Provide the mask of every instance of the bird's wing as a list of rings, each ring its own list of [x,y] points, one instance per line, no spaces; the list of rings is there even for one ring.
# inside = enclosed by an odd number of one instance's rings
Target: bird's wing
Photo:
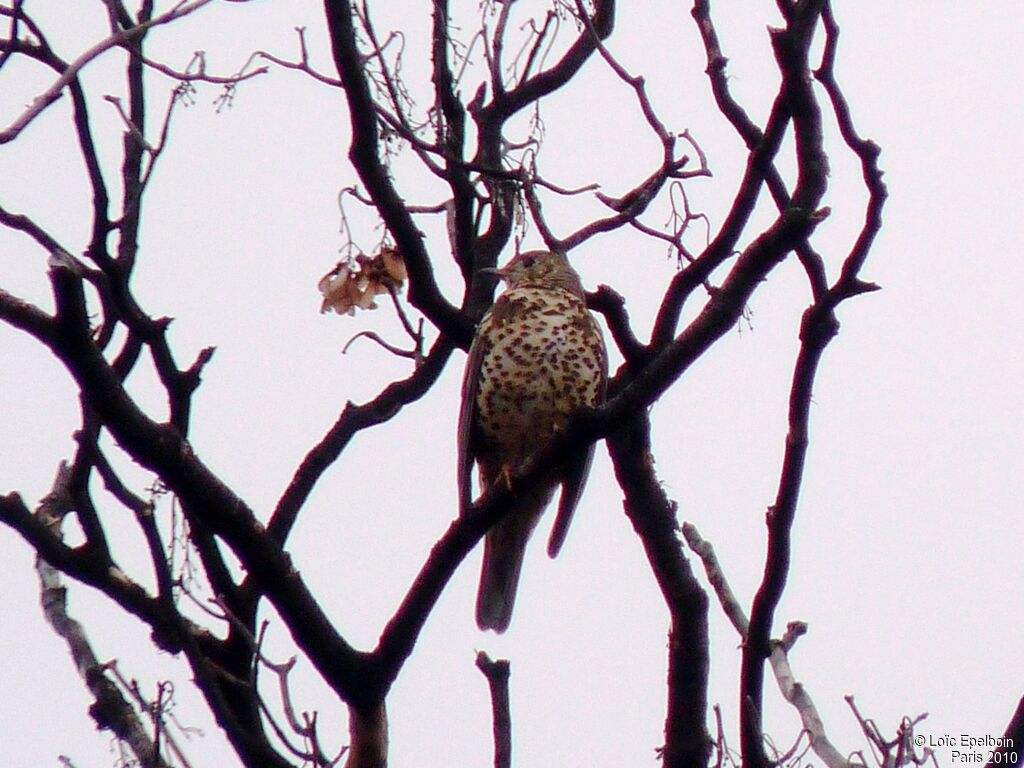
[[[593,458],[597,443],[592,443],[586,451],[566,464],[562,477],[562,485],[557,514],[549,537],[547,550],[550,558],[556,557],[564,543],[571,521],[585,484]],[[600,328],[592,318],[596,332],[601,341],[601,379],[596,405],[602,404],[606,399],[608,372],[608,358]]]
[[[472,469],[477,456],[477,449],[474,425],[476,414],[476,396],[484,344],[478,334],[471,346],[466,364],[462,386],[461,402],[457,438],[459,509],[461,515],[472,505]]]

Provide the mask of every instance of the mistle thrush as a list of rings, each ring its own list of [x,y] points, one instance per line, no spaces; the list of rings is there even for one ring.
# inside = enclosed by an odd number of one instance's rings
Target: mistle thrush
[[[583,407],[593,407],[604,400],[607,377],[607,356],[600,328],[586,307],[581,280],[563,255],[536,250],[518,255],[503,269],[493,270],[507,286],[480,323],[469,353],[463,385],[458,441],[460,503],[465,510],[471,502],[471,470],[475,461],[479,466],[480,485],[484,492],[498,481],[506,482],[523,461],[566,425],[573,413]],[[562,546],[593,457],[593,448],[553,470],[534,490],[520,493],[506,516],[486,534],[483,563],[476,608],[478,627],[503,632],[509,625],[527,541],[558,486],[562,485],[558,512],[548,543],[548,554],[554,558]]]

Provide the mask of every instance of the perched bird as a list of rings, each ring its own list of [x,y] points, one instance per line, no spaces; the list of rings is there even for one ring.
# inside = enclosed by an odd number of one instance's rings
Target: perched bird
[[[471,503],[471,473],[474,462],[479,465],[480,484],[484,493],[497,482],[506,482],[524,460],[567,424],[572,414],[582,407],[594,407],[604,400],[607,378],[607,356],[600,328],[587,309],[581,280],[563,255],[542,251],[521,253],[501,269],[492,270],[507,286],[477,328],[465,371],[458,436],[460,505],[464,511]],[[558,512],[548,543],[548,553],[553,558],[561,548],[593,458],[593,448],[554,470],[536,488],[518,494],[511,511],[486,534],[483,563],[476,608],[478,627],[503,632],[509,625],[527,541],[560,483],[562,488]]]

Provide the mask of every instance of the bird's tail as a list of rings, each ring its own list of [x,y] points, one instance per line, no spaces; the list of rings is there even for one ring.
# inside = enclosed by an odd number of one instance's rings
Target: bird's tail
[[[492,629],[500,634],[508,628],[511,618],[522,566],[528,541],[553,493],[552,488],[541,488],[522,501],[488,532],[485,539],[483,562],[476,606],[476,619],[479,628],[483,630]]]

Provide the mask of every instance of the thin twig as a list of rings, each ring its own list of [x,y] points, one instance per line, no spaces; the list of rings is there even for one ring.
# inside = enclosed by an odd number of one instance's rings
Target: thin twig
[[[93,46],[68,65],[61,76],[46,90],[36,97],[28,108],[5,130],[0,132],[0,144],[10,142],[48,106],[56,100],[62,90],[74,80],[82,68],[111,48],[123,45],[154,27],[168,23],[188,15],[210,3],[212,0],[194,0],[190,2],[179,2],[168,11],[148,21],[114,34]]]

